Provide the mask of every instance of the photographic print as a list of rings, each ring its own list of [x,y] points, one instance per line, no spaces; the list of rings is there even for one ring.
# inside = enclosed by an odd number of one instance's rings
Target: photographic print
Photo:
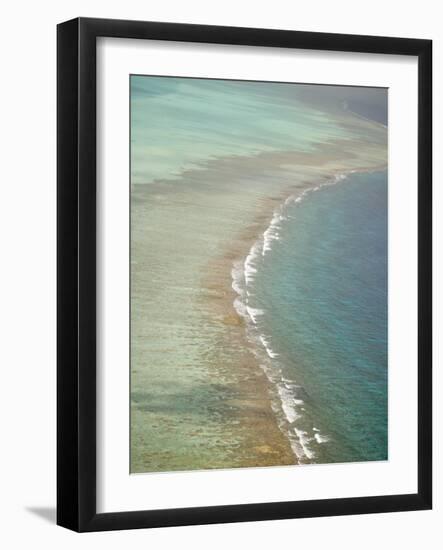
[[[423,39],[140,21],[76,18],[57,25],[57,525],[81,532],[426,510],[432,509],[432,41]]]
[[[388,89],[379,88],[130,75],[130,111],[130,473],[139,473],[376,461],[388,460],[387,235]]]

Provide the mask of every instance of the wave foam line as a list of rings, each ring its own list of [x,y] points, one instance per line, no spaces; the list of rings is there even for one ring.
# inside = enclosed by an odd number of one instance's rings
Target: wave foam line
[[[302,406],[305,402],[297,397],[297,384],[283,377],[273,361],[280,355],[272,349],[268,338],[259,332],[257,326],[258,318],[266,313],[261,309],[252,307],[249,303],[250,299],[250,293],[248,288],[255,279],[259,259],[272,250],[272,243],[280,239],[281,222],[286,219],[284,212],[288,204],[301,202],[308,193],[316,191],[325,186],[333,185],[345,179],[347,174],[338,174],[333,179],[304,190],[297,195],[290,195],[274,212],[270,224],[259,239],[252,246],[248,254],[243,262],[235,261],[231,271],[232,287],[237,295],[233,304],[236,311],[246,322],[248,331],[255,331],[252,339],[254,343],[258,339],[265,351],[270,365],[260,364],[269,381],[276,390],[279,400],[279,407],[272,401],[271,406],[278,419],[278,413],[283,413],[286,423],[279,422],[279,427],[287,436],[295,456],[299,460],[315,458],[315,453],[309,448],[309,443],[315,440],[319,444],[329,441],[328,437],[321,434],[315,427],[313,437],[309,437],[307,432],[298,428],[294,424],[301,416],[301,411],[306,410]]]

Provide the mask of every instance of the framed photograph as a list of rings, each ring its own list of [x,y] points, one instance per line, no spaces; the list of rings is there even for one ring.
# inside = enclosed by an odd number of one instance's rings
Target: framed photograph
[[[58,524],[77,531],[91,531],[428,509],[432,506],[431,259],[431,103],[432,46],[429,40],[81,18],[58,25]]]

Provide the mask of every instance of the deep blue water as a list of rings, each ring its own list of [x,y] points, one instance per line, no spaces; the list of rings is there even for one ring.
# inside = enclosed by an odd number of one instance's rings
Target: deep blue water
[[[279,230],[279,240],[275,240],[258,267],[253,287],[253,303],[264,312],[258,320],[258,327],[278,356],[272,359],[274,369],[279,369],[286,380],[295,398],[304,401],[296,406],[300,416],[292,425],[303,432],[309,448],[315,455],[314,462],[343,462],[387,459],[387,172],[367,174],[353,174],[344,181],[306,194],[301,202],[287,204]]]

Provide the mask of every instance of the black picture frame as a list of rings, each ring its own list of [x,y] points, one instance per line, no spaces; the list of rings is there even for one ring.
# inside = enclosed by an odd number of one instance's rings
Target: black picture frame
[[[57,232],[57,286],[57,524],[78,532],[247,521],[431,509],[432,504],[432,233],[432,168],[432,44],[431,40],[333,34],[169,23],[80,18],[58,24],[57,35],[57,112]],[[111,513],[96,513],[96,251],[96,41],[97,37],[106,37],[287,48],[416,56],[418,60],[418,355],[418,492],[414,494],[269,503]]]

